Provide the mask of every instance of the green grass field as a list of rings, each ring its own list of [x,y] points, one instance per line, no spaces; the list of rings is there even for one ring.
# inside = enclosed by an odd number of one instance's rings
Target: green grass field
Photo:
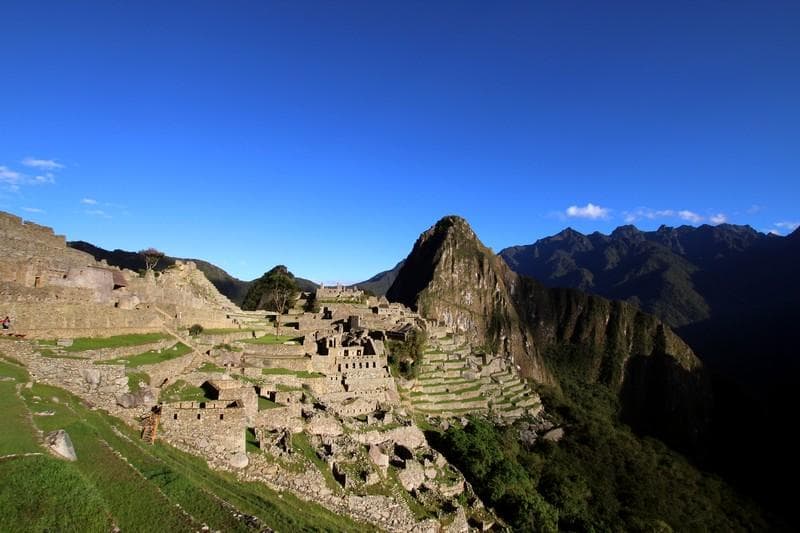
[[[294,341],[298,343],[302,342],[302,337],[289,336],[283,335],[278,335],[269,334],[256,338],[246,339],[239,342],[257,344],[281,344],[290,341]]]
[[[326,375],[318,372],[298,371],[288,369],[280,368],[262,368],[262,375],[290,375],[301,378],[308,378],[323,377]]]
[[[44,432],[65,428],[72,440],[78,457],[76,462],[62,461],[47,454],[27,457],[3,457],[0,462],[0,530],[20,532],[63,531],[106,532],[116,527],[124,531],[198,531],[206,523],[212,530],[233,531],[257,531],[267,527],[280,531],[374,531],[371,527],[356,523],[312,503],[301,501],[289,493],[278,493],[259,483],[241,483],[228,473],[211,471],[203,460],[159,442],[151,446],[141,441],[136,431],[103,412],[90,410],[77,398],[59,388],[38,384],[22,390],[23,400],[16,395],[15,386],[28,380],[25,369],[0,360],[0,376],[14,379],[0,381],[0,397],[4,428],[0,438],[3,455],[45,451],[38,444],[36,434],[27,417],[28,412],[53,411],[53,416],[35,417],[35,424]]]
[[[182,343],[177,343],[171,347],[160,350],[160,352],[156,350],[151,350],[132,356],[116,358],[110,360],[96,361],[95,364],[121,364],[131,368],[152,364],[159,363],[180,357],[191,352],[191,348]]]
[[[73,344],[68,347],[63,347],[64,351],[73,352],[92,350],[107,348],[115,348],[142,345],[157,342],[168,337],[162,333],[149,333],[147,334],[131,334],[108,337],[93,337],[77,338],[73,340]],[[55,345],[55,341],[50,341],[49,345]],[[45,344],[43,341],[39,344]]]

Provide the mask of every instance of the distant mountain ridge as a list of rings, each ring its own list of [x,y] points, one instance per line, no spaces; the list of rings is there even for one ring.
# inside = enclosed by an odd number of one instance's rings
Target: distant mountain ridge
[[[796,416],[796,392],[800,384],[800,360],[796,337],[797,307],[800,302],[800,229],[785,237],[758,233],[749,226],[728,225],[672,228],[663,226],[654,232],[643,232],[631,226],[622,226],[609,235],[597,233],[587,235],[568,229],[530,245],[507,248],[499,253],[513,270],[536,277],[546,285],[578,288],[604,296],[630,302],[676,326],[676,331],[701,358],[712,376],[715,403],[713,457],[718,469],[738,479],[742,487],[761,487],[753,494],[784,509],[790,509],[794,501],[780,489],[800,466],[792,440],[765,439],[757,432],[743,431],[743,421],[756,421],[762,427],[777,427]]]
[[[776,238],[756,231],[749,226],[723,224],[718,226],[704,225],[696,228],[689,226],[672,227],[662,226],[657,231],[641,231],[631,225],[621,226],[608,235],[597,232],[586,235],[569,228],[551,237],[541,239],[532,244],[505,248],[499,254],[515,272],[533,277],[548,286],[578,288],[610,298],[628,301],[648,312],[655,314],[675,328],[709,318],[713,302],[708,301],[703,283],[707,281],[701,274],[710,271],[755,245]]]
[[[174,264],[176,260],[194,262],[216,288],[220,292],[237,305],[241,307],[247,293],[250,288],[256,280],[245,281],[232,276],[223,269],[209,262],[199,259],[165,256],[156,267],[157,270],[162,270]],[[66,244],[72,248],[91,254],[97,260],[104,260],[110,265],[137,271],[145,268],[144,260],[142,256],[136,252],[117,249],[110,251],[84,241],[71,241]],[[301,278],[294,278],[301,291],[314,291],[318,285],[309,280]]]
[[[368,291],[377,296],[384,296],[389,289],[396,278],[405,261],[406,260],[401,260],[391,269],[379,273],[365,281],[354,284],[352,287],[357,287],[360,289]]]

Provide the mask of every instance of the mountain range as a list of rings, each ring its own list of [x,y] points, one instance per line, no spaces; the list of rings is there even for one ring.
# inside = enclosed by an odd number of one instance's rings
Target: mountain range
[[[220,292],[236,304],[241,306],[250,288],[258,279],[247,281],[241,280],[231,275],[223,269],[209,262],[200,259],[182,258],[166,256],[156,265],[156,270],[161,270],[174,264],[176,260],[189,261],[194,262],[216,288]],[[136,252],[116,249],[112,251],[101,248],[84,241],[71,241],[66,244],[72,248],[89,253],[98,261],[104,260],[110,265],[137,271],[145,269],[145,263],[142,255]],[[318,286],[313,281],[302,278],[294,278],[300,290],[305,291],[312,291]]]
[[[784,238],[758,232],[751,227],[724,224],[717,226],[661,228],[648,232],[624,225],[607,236],[596,232],[586,236],[570,228],[532,244],[504,249],[499,254],[516,272],[533,276],[549,287],[572,287],[635,305],[669,323],[703,361],[712,383],[714,406],[708,466],[735,480],[747,491],[758,486],[761,500],[787,508],[793,504],[776,479],[788,481],[800,466],[790,439],[765,439],[762,432],[747,428],[780,428],[796,415],[796,391],[800,383],[800,366],[795,331],[795,311],[800,298],[800,281],[797,272],[800,261],[800,228]]]

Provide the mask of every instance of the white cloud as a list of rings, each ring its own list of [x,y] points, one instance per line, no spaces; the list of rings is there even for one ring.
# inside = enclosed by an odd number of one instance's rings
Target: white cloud
[[[32,184],[50,184],[55,183],[55,179],[53,173],[48,172],[43,175],[37,175],[31,179]]]
[[[53,173],[48,171],[32,176],[11,169],[5,166],[0,166],[0,183],[5,191],[15,192],[19,191],[21,186],[51,184],[55,183],[55,177]]]
[[[39,169],[50,170],[61,169],[65,166],[53,160],[45,159],[40,159],[29,157],[27,157],[20,162],[25,166]]]
[[[764,208],[763,206],[756,204],[754,204],[746,210],[747,215],[748,214],[755,214],[763,210]]]
[[[86,214],[91,216],[95,216],[103,218],[113,218],[108,213],[102,210],[98,209],[91,209],[93,210],[89,210],[85,211]]]
[[[581,207],[574,205],[567,208],[565,212],[568,217],[579,218],[586,218],[595,220],[598,219],[606,219],[609,215],[610,209],[601,207],[588,202],[587,206]]]
[[[696,213],[689,210],[682,210],[677,212],[677,216],[682,219],[690,222],[694,224],[697,224],[703,221],[703,217]]]
[[[674,217],[676,213],[674,210],[656,210],[644,207],[640,207],[632,211],[623,211],[624,219],[627,223],[632,223],[642,219],[652,220],[657,218]]]
[[[710,222],[714,225],[718,225],[727,222],[727,216],[723,213],[717,213],[719,214],[712,215],[710,218]]]
[[[773,229],[771,229],[767,231],[769,232],[767,233],[778,236],[782,236],[782,234],[780,231]]]
[[[22,207],[21,209],[26,212],[33,213],[42,213],[46,212],[43,209],[30,207]]]
[[[12,184],[16,184],[23,177],[20,173],[12,170],[5,166],[0,166],[0,182]]]
[[[81,205],[82,204],[89,205],[95,205],[98,203],[95,199],[89,198],[84,198],[80,200]]]
[[[788,221],[782,221],[774,224],[777,227],[791,232],[800,227],[800,223],[796,222]]]

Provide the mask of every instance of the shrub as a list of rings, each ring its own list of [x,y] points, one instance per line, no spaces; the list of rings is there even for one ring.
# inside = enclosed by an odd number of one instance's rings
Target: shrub
[[[204,329],[202,325],[198,324],[193,324],[189,329],[189,334],[192,336],[196,336],[202,333]]]

